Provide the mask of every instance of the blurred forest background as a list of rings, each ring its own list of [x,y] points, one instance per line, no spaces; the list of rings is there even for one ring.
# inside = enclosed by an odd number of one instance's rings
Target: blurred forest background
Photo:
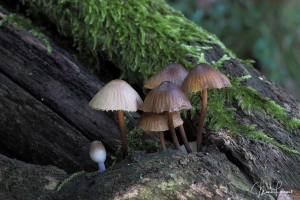
[[[204,0],[167,0],[168,4],[177,9],[182,11],[188,18],[203,28],[213,33],[230,49],[241,59],[249,59],[254,60],[253,66],[265,75],[269,79],[283,87],[292,94],[295,98],[300,99],[300,0]]]

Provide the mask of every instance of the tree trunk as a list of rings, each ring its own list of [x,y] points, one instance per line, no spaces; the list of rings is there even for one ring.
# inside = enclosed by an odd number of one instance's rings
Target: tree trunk
[[[206,127],[205,152],[187,154],[177,151],[147,154],[135,152],[124,161],[102,172],[86,173],[78,173],[60,187],[59,185],[67,176],[64,172],[52,166],[40,167],[39,165],[53,165],[70,173],[82,170],[89,171],[96,170],[97,165],[90,160],[88,153],[89,144],[93,140],[102,140],[108,152],[108,163],[113,162],[109,157],[115,154],[120,136],[115,114],[92,110],[88,105],[89,100],[96,94],[103,84],[79,63],[75,61],[62,49],[51,43],[52,53],[47,53],[45,45],[23,29],[17,31],[13,25],[5,24],[0,27],[0,97],[0,153],[34,165],[28,164],[0,155],[1,170],[0,175],[0,198],[7,199],[123,199],[227,199],[253,199],[261,197],[268,199],[275,199],[280,191],[284,191],[295,199],[299,198],[300,182],[299,154],[291,153],[280,148],[276,145],[246,136],[233,133],[225,128],[213,131]],[[241,84],[250,86],[262,96],[289,110],[289,118],[300,118],[300,103],[281,88],[267,80],[264,76],[240,60],[231,58],[223,63],[222,70],[232,77],[252,76]],[[239,123],[256,125],[257,130],[263,130],[266,135],[273,138],[277,142],[300,152],[300,131],[298,127],[288,130],[285,124],[255,108],[251,113],[240,107],[238,100],[233,100],[230,106],[235,107],[234,116]],[[212,49],[205,51],[206,62],[219,61],[225,54],[224,49],[217,45],[211,45]],[[127,113],[131,128],[135,126],[136,113]],[[158,138],[144,133],[146,138]],[[194,43],[200,47],[204,44]],[[54,186],[49,189],[50,182]],[[191,135],[192,125],[189,130]]]

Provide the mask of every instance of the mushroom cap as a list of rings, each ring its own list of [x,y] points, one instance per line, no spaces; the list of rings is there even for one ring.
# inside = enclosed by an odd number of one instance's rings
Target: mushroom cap
[[[101,141],[98,141],[96,140],[92,142],[90,146],[90,156],[93,161],[99,163],[103,163],[106,159],[106,151],[104,146]]]
[[[194,92],[200,91],[206,89],[218,89],[231,86],[231,84],[228,78],[214,67],[210,65],[202,63],[202,64],[197,65],[194,69],[191,70],[184,80],[181,87],[182,89],[185,93]]]
[[[167,81],[163,81],[160,85],[149,92],[145,99],[143,104],[142,105],[142,106],[138,108],[142,110],[145,112],[150,112],[161,113],[165,111],[169,112],[173,112],[178,111],[184,109],[189,109],[192,107],[190,102],[186,94],[178,87],[171,82]]]
[[[184,79],[188,74],[188,72],[182,65],[174,63],[171,64],[162,69],[153,76],[145,83],[144,87],[147,88],[152,89],[158,86],[164,81],[169,81],[173,83],[178,87],[181,87],[181,85]]]
[[[145,131],[164,131],[169,130],[168,123],[167,113],[160,113],[144,112],[139,118],[137,124],[138,127]],[[173,112],[172,115],[174,127],[177,127],[183,124],[183,120],[181,118],[179,113],[177,112]]]
[[[126,82],[122,80],[117,79],[109,82],[95,95],[89,103],[89,106],[97,110],[117,110],[132,111],[132,112],[137,110],[137,109],[143,102],[140,97],[138,93]]]

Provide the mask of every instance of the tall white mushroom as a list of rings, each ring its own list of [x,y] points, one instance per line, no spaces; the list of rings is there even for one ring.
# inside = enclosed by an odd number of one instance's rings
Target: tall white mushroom
[[[137,108],[142,105],[143,102],[138,93],[126,82],[122,80],[117,79],[109,82],[97,93],[89,103],[89,106],[97,110],[102,110],[106,111],[111,110],[117,110],[118,116],[119,125],[120,129],[122,146],[122,155],[124,159],[128,154],[127,142],[126,131],[124,120],[124,111],[132,112],[137,111]]]

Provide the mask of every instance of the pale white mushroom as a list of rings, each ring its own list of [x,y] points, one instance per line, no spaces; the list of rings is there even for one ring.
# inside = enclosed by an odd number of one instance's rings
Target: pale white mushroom
[[[98,141],[96,140],[92,142],[90,146],[90,156],[93,161],[98,163],[100,171],[102,171],[106,170],[106,168],[104,162],[106,159],[106,151],[104,146],[101,141]]]
[[[122,155],[124,159],[128,155],[127,140],[126,133],[126,129],[124,121],[124,111],[133,112],[137,111],[137,109],[143,102],[138,93],[126,82],[122,80],[117,79],[109,82],[97,93],[89,103],[90,107],[97,110],[106,110],[104,111],[113,110],[117,110],[118,115],[118,119],[120,130],[121,135]]]

